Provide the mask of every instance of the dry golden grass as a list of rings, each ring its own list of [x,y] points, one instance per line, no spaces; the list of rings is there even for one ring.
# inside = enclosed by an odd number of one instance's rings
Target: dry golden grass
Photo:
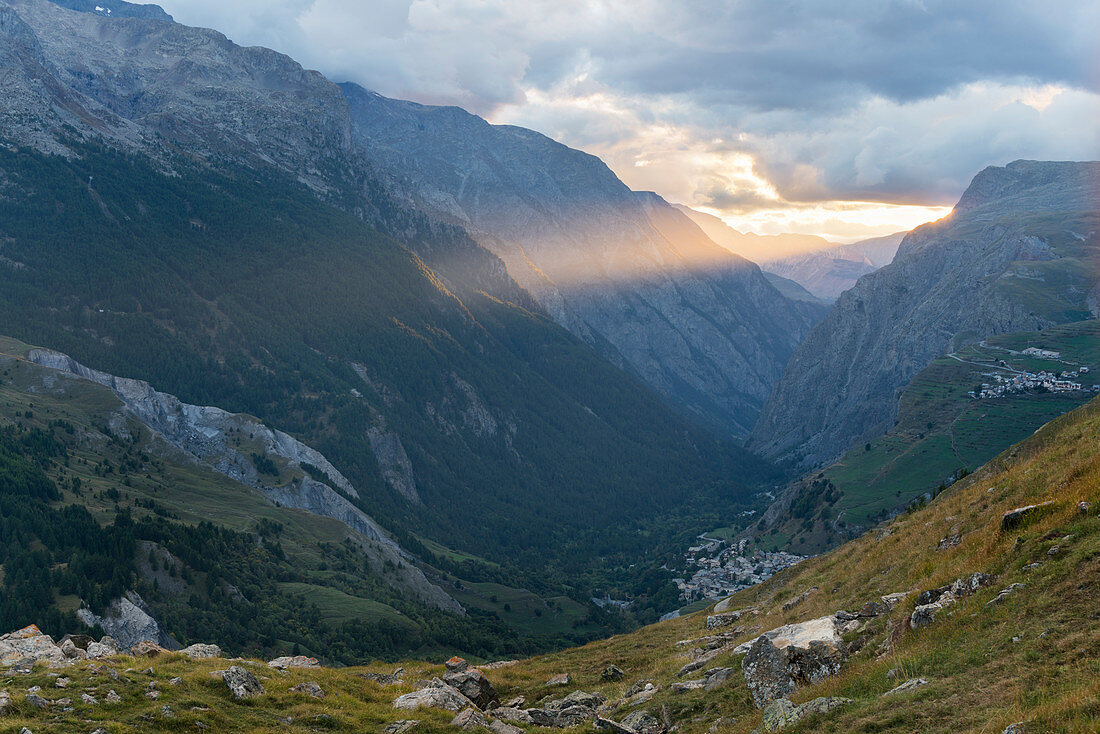
[[[826,555],[812,559],[732,598],[733,607],[758,607],[741,640],[780,625],[849,610],[896,590],[914,592],[888,616],[871,622],[865,643],[839,676],[794,694],[795,703],[826,695],[846,696],[854,701],[824,717],[813,717],[788,732],[1001,732],[1010,723],[1027,720],[1030,732],[1100,732],[1100,457],[1100,402],[1094,402],[1052,423],[921,510],[891,521],[887,534],[874,531]],[[420,679],[442,674],[442,666],[410,661],[404,684],[387,688],[361,678],[360,672],[391,672],[385,666],[279,673],[258,665],[269,693],[245,704],[232,702],[223,683],[209,674],[228,661],[190,661],[174,654],[150,662],[121,658],[112,663],[129,681],[112,681],[83,664],[63,673],[74,680],[65,692],[53,689],[49,671],[39,669],[31,676],[0,676],[0,683],[17,701],[15,714],[0,718],[0,732],[89,732],[101,726],[111,732],[196,731],[200,721],[216,732],[317,731],[376,732],[395,718],[416,718],[422,722],[417,731],[449,731],[449,713],[436,711],[397,712],[390,702]],[[688,657],[677,641],[704,635],[705,612],[487,672],[503,699],[523,694],[532,706],[544,697],[581,689],[618,699],[635,680],[651,679],[661,690],[645,707],[678,723],[682,734],[716,731],[750,732],[761,724],[739,672],[717,691],[673,694],[669,686]],[[932,626],[914,633],[907,624],[916,593],[978,571],[997,574],[997,584],[951,606]],[[40,684],[49,697],[70,696],[75,702],[86,685],[101,699],[112,686],[125,698],[117,708],[76,704],[71,714],[37,713],[22,701],[21,691]],[[1002,512],[1048,499],[1057,502],[1051,511],[1009,534],[999,529]],[[884,698],[882,694],[906,678],[927,677],[931,685],[910,694]],[[289,690],[304,680],[316,680],[330,695],[320,702]],[[986,607],[997,591],[1016,581],[1027,585],[1002,605]],[[544,683],[556,673],[571,673],[575,682],[568,688],[548,690]],[[604,682],[599,675],[611,663],[627,672],[622,682]],[[781,603],[814,586],[819,590],[786,613]],[[955,532],[962,537],[958,546],[938,552],[939,540]],[[142,692],[156,678],[162,697],[152,702]],[[706,667],[740,664],[728,652]],[[1093,503],[1088,516],[1077,513],[1081,500]],[[175,719],[160,715],[165,703],[174,710]],[[184,680],[176,687],[165,682],[176,675]],[[1043,564],[1033,571],[1022,570],[1032,561]],[[153,675],[137,672],[152,665]]]

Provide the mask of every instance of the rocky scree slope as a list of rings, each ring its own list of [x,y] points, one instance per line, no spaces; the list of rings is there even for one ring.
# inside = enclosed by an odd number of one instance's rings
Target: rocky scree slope
[[[1100,313],[1096,289],[1100,263],[1099,164],[1019,161],[1002,168],[989,168],[977,175],[949,218],[920,227],[905,237],[892,264],[859,280],[799,346],[764,408],[749,444],[769,458],[793,461],[803,469],[826,463],[851,446],[879,436],[892,426],[901,389],[928,363],[947,352],[994,334],[1038,330],[1054,324],[1087,319]]]
[[[556,321],[640,377],[693,416],[738,436],[747,432],[788,357],[823,310],[819,305],[789,300],[777,292],[756,266],[714,244],[694,223],[655,194],[630,191],[601,161],[527,129],[492,124],[454,107],[431,107],[383,97],[352,84],[344,84],[355,136],[395,197],[437,218],[459,225],[506,263],[509,272]]]

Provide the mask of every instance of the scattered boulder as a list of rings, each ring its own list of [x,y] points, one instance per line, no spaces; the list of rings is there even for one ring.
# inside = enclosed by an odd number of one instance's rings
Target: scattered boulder
[[[223,655],[219,646],[212,644],[205,644],[197,643],[184,648],[181,652],[188,657],[192,659],[204,659],[219,658]]]
[[[38,709],[44,709],[48,706],[48,702],[43,698],[35,693],[28,693],[25,697],[25,702],[31,706]]]
[[[495,708],[488,712],[492,716],[497,719],[526,725],[530,725],[534,723],[527,711],[517,706],[504,706]]]
[[[1022,583],[1014,583],[999,592],[996,597],[989,601],[986,606],[991,606],[998,605],[1004,602],[1006,598],[1012,594],[1017,590],[1026,586]]]
[[[489,728],[489,722],[480,711],[472,707],[470,707],[463,710],[452,719],[451,725],[467,731],[479,728]]]
[[[814,684],[839,672],[846,658],[833,616],[795,625],[789,625],[764,634],[752,643],[742,663],[742,670],[756,706],[762,708],[772,701],[787,696],[799,686]]]
[[[29,658],[32,666],[35,662],[44,661],[53,665],[68,664],[69,660],[49,635],[44,634],[36,625],[30,625],[19,630],[0,636],[0,666],[12,666],[18,663],[22,663]]]
[[[706,679],[696,679],[698,680],[681,681],[675,682],[671,684],[670,689],[673,693],[684,693],[695,690],[701,690],[705,688],[706,684]]]
[[[58,645],[62,653],[67,659],[74,660],[79,660],[88,658],[86,650],[79,647],[70,639],[65,639]]]
[[[383,734],[404,734],[414,728],[420,723],[419,720],[397,720],[385,726],[382,730]]]
[[[480,709],[487,709],[500,701],[497,692],[485,676],[479,669],[472,667],[466,667],[459,671],[446,673],[443,677],[444,682],[451,686],[472,701]]]
[[[796,724],[802,719],[814,714],[825,714],[840,706],[851,702],[851,699],[836,697],[819,697],[803,704],[796,706],[785,698],[774,700],[765,707],[762,719],[762,731],[778,731]]]
[[[526,710],[535,726],[566,728],[578,725],[583,722],[595,718],[597,708],[607,700],[599,693],[589,693],[578,690],[561,699],[544,702],[540,708]]]
[[[594,728],[601,731],[613,732],[611,734],[637,734],[633,730],[614,721],[600,716],[597,716],[594,722]]]
[[[568,672],[563,674],[558,674],[551,677],[545,684],[546,687],[561,686],[572,684],[572,677]]]
[[[232,666],[223,673],[222,677],[234,698],[241,700],[265,694],[265,690],[255,675],[241,666]]]
[[[625,675],[624,671],[615,665],[610,665],[601,672],[601,680],[612,682],[621,680]]]
[[[961,598],[971,595],[980,589],[995,583],[996,577],[990,574],[979,572],[960,578],[947,586],[921,592],[917,600],[917,604],[910,618],[910,628],[918,629],[934,622],[937,614],[945,608],[954,604]]]
[[[114,704],[121,703],[122,701],[121,697],[112,689],[108,691],[108,692],[105,698],[105,701],[110,704]]]
[[[1025,722],[1016,722],[1009,725],[1001,734],[1024,734],[1026,731],[1026,726]]]
[[[665,731],[665,727],[657,718],[647,711],[643,710],[635,710],[622,719],[622,725],[639,734],[661,734]]]
[[[466,670],[469,666],[466,660],[460,657],[454,656],[445,662],[445,667],[448,672],[460,672]]]
[[[114,639],[109,636],[105,636],[98,642],[94,642],[89,644],[86,650],[87,659],[99,659],[116,656],[120,653],[118,646]]]
[[[739,621],[747,614],[755,611],[755,609],[749,608],[709,615],[706,620],[706,629],[711,630],[719,628],[733,624]],[[714,609],[718,612],[718,606]]]
[[[713,690],[726,683],[733,673],[734,669],[730,667],[722,667],[718,668],[713,668],[705,672],[704,688],[708,691]]]
[[[523,729],[500,720],[494,720],[489,725],[489,729],[496,734],[523,734]]]
[[[883,694],[885,696],[886,696],[908,692],[928,685],[929,681],[924,678],[912,678]]]
[[[147,640],[143,640],[138,642],[129,649],[129,654],[136,657],[155,657],[170,651],[155,642]]]
[[[5,714],[12,705],[12,700],[8,690],[0,690],[0,714]]]
[[[67,688],[70,682],[71,682],[69,678],[65,677],[60,677],[55,680],[54,684],[56,688]]]
[[[802,603],[813,593],[817,591],[817,587],[811,587],[811,588],[782,604],[782,611],[789,611]]]
[[[403,668],[397,668],[392,674],[365,673],[359,674],[362,678],[373,681],[384,687],[401,683],[403,679],[405,672]]]
[[[302,693],[311,697],[321,699],[325,698],[326,694],[319,684],[313,681],[307,681],[292,687],[290,690],[296,692]]]
[[[935,621],[937,614],[945,608],[956,603],[957,599],[953,593],[949,591],[936,595],[934,602],[924,604],[920,604],[914,608],[910,618],[910,627],[915,630],[930,625]]]
[[[1077,510],[1079,515],[1087,515],[1091,508],[1091,503],[1084,501],[1080,501],[1077,506]]]
[[[1052,506],[1056,504],[1054,500],[1032,505],[1025,506],[1003,513],[1001,523],[1001,531],[1010,531],[1018,527],[1027,521],[1033,518]]]
[[[302,669],[317,668],[321,667],[318,660],[315,658],[298,655],[299,656],[285,656],[276,658],[268,662],[269,667],[281,670],[294,669]]]
[[[467,697],[440,679],[436,678],[425,687],[413,692],[398,697],[393,703],[393,708],[408,710],[424,707],[442,709],[456,713],[471,707],[477,708]]]
[[[98,700],[93,696],[87,693],[81,693],[81,701],[86,704],[91,705],[98,705]]]

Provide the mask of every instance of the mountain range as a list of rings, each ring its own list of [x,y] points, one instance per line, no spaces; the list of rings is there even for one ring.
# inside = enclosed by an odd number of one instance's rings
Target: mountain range
[[[881,435],[891,428],[902,387],[935,358],[992,335],[1042,329],[1048,326],[1098,317],[1097,283],[1100,270],[1100,211],[1096,194],[1100,187],[1100,163],[1017,161],[1006,166],[986,168],[976,176],[948,218],[916,228],[904,238],[892,263],[860,280],[844,294],[796,351],[755,427],[750,445],[767,457],[792,461],[805,469],[830,461],[848,448]]]

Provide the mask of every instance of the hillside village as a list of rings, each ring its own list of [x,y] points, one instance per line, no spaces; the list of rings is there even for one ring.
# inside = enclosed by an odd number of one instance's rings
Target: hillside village
[[[1046,370],[1034,371],[1016,371],[1003,360],[998,360],[1001,368],[1010,371],[1010,375],[999,373],[983,373],[983,377],[989,377],[992,382],[983,382],[978,390],[969,391],[968,395],[975,399],[987,399],[1004,397],[1009,395],[1029,393],[1061,393],[1087,390],[1100,393],[1100,383],[1086,385],[1078,380],[1092,372],[1089,366],[1082,366],[1061,371]],[[1060,352],[1033,347],[1029,347],[1017,353],[1022,356],[1038,359],[1063,362]]]
[[[803,561],[806,557],[782,551],[777,552],[755,551],[749,554],[749,541],[744,539],[732,544],[719,540],[702,537],[705,543],[689,548],[685,558],[686,568],[698,567],[691,577],[674,579],[683,601],[689,603],[706,599],[717,599],[760,583],[781,571]]]

